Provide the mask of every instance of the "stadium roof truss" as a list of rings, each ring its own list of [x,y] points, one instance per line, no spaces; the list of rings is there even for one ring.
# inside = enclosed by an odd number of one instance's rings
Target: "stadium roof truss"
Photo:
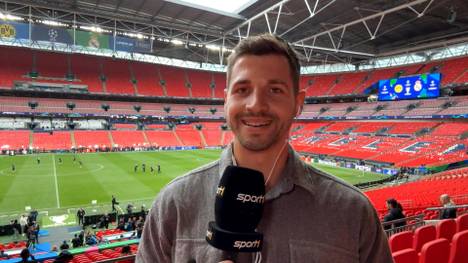
[[[22,17],[31,23],[51,21],[57,26],[94,30],[138,38],[151,39],[151,55],[139,54],[118,54],[118,52],[104,52],[74,47],[74,52],[95,53],[164,62],[170,60],[180,66],[222,70],[227,56],[239,40],[248,36],[266,32],[274,33],[283,37],[293,44],[300,55],[306,73],[317,72],[317,68],[332,68],[330,64],[341,65],[340,70],[354,70],[356,65],[376,65],[375,61],[388,56],[400,57],[410,54],[413,61],[418,55],[424,61],[443,54],[450,55],[450,51],[443,51],[448,47],[454,45],[466,45],[468,38],[468,6],[464,0],[403,0],[391,1],[329,0],[264,0],[252,1],[238,14],[218,12],[205,8],[183,5],[177,0],[135,0],[131,1],[113,0],[5,0],[0,2],[0,12]],[[37,47],[38,43],[18,43],[22,45]],[[57,51],[62,47],[51,45]],[[396,60],[387,59],[390,65]]]

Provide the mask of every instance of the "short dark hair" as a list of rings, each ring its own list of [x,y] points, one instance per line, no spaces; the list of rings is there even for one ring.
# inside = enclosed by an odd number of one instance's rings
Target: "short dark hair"
[[[240,57],[247,55],[259,55],[257,56],[274,54],[283,56],[287,59],[289,66],[295,95],[299,90],[300,64],[295,51],[293,49],[288,42],[278,36],[270,34],[263,34],[246,38],[240,41],[228,58],[227,67],[227,85],[229,88],[229,84],[233,66]]]

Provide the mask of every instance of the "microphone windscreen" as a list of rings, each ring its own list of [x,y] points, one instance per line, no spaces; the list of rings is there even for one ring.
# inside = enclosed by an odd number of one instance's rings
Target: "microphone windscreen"
[[[261,219],[265,197],[265,191],[264,178],[262,173],[256,170],[237,166],[227,166],[221,178],[217,191],[215,205],[215,221],[220,228],[230,231],[247,232],[254,231]]]

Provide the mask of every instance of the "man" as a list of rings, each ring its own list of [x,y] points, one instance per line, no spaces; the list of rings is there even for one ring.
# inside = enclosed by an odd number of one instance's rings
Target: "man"
[[[127,209],[127,214],[130,216],[132,216],[133,212],[133,207],[134,207],[130,202],[127,206],[126,211]]]
[[[86,213],[84,209],[82,208],[80,208],[77,212],[78,223],[79,225],[83,225],[84,223],[84,218]]]
[[[112,206],[112,212],[116,211],[115,205],[119,205],[119,202],[117,202],[116,197],[112,195],[112,202],[111,200]]]
[[[455,219],[457,216],[457,208],[453,206],[455,206],[455,204],[448,194],[443,194],[439,197],[441,205],[446,209],[440,210],[439,215],[439,219]]]
[[[368,199],[355,188],[332,176],[323,173],[305,164],[288,144],[289,130],[295,116],[300,114],[306,92],[299,90],[300,67],[295,53],[287,43],[271,34],[243,39],[228,59],[227,80],[224,110],[227,122],[235,136],[231,145],[223,151],[220,160],[202,167],[174,180],[160,192],[146,221],[135,262],[219,262],[227,259],[225,253],[208,245],[205,239],[208,222],[214,220],[214,210],[215,196],[220,177],[227,165],[237,165],[261,171],[265,178],[267,194],[262,219],[256,229],[265,236],[261,254],[239,253],[235,263],[253,262],[256,257],[270,263],[307,262],[332,262],[336,263],[363,262],[392,262],[387,240],[375,211]]]
[[[68,250],[70,248],[66,240],[64,240],[62,244],[60,246],[60,250]]]
[[[81,241],[79,237],[78,238],[78,234],[74,234],[74,237],[71,242],[72,242],[72,246],[73,248],[77,248],[81,246]]]
[[[22,214],[19,221],[21,227],[22,235],[24,236],[27,232],[27,231],[28,225],[27,227],[28,221],[28,217],[24,214]]]

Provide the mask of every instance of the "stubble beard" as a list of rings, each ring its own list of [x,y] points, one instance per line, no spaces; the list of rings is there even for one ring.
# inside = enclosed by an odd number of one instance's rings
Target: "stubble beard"
[[[240,120],[242,116],[237,115],[232,119],[228,119],[228,124],[235,136],[235,140],[237,140],[241,146],[248,150],[253,151],[263,151],[268,149],[282,141],[285,136],[284,133],[288,133],[289,128],[292,123],[292,121],[283,125],[281,125],[276,116],[267,116],[272,119],[272,123],[270,125],[274,126],[273,128],[273,132],[269,132],[268,134],[251,135],[247,135],[243,134],[242,129],[243,124],[241,120]],[[276,126],[276,125],[280,124],[280,126]]]

